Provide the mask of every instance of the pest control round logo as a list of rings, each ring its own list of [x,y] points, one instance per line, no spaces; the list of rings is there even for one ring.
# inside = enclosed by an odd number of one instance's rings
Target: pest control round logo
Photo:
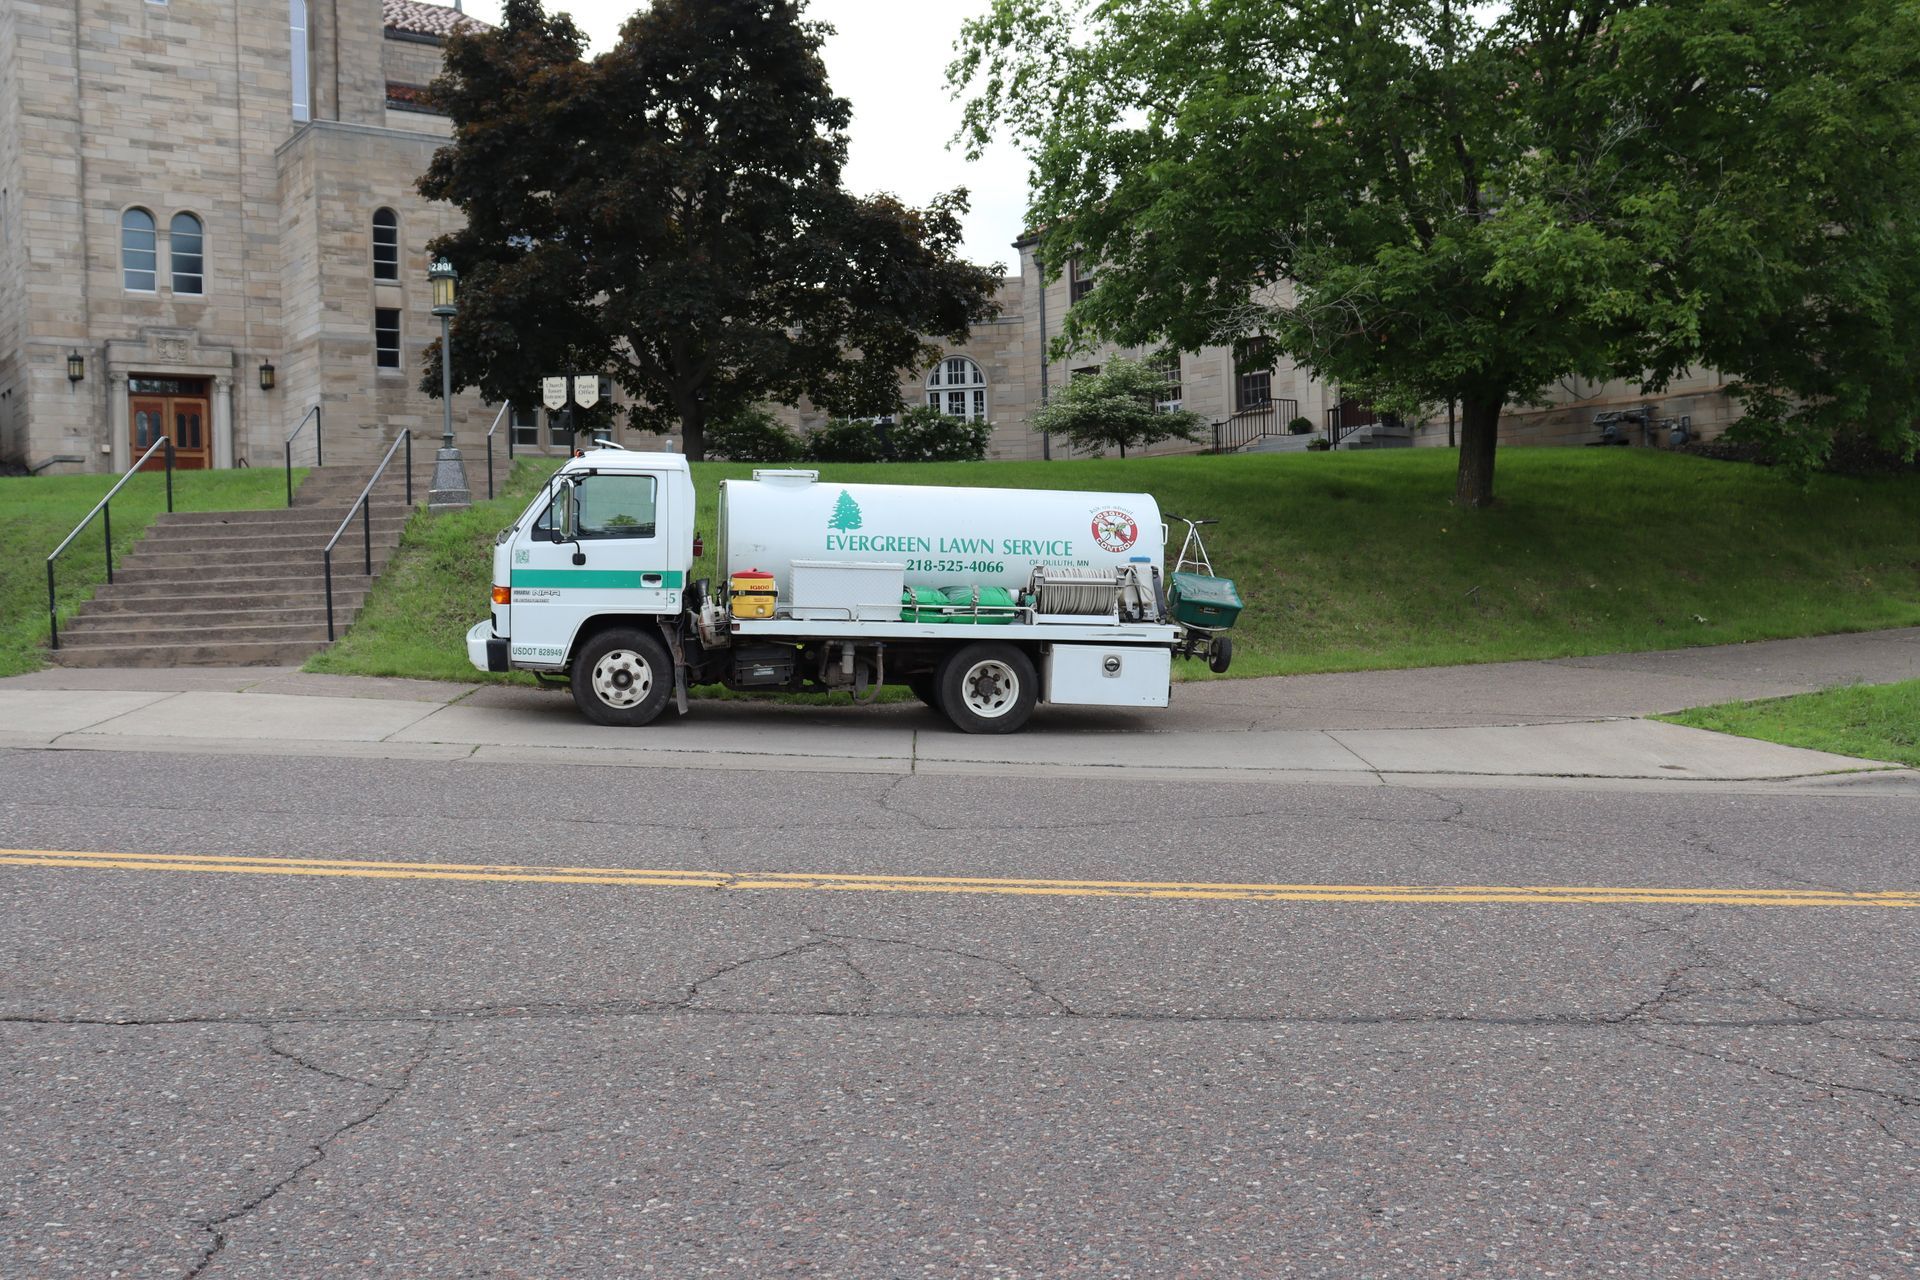
[[[1134,545],[1138,535],[1137,521],[1127,512],[1112,509],[1102,511],[1094,515],[1091,526],[1094,542],[1103,550],[1116,553],[1126,551]]]

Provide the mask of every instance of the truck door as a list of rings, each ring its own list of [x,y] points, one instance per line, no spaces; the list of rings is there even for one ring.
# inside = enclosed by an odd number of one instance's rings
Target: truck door
[[[598,614],[678,614],[685,573],[669,569],[668,535],[672,516],[664,477],[652,473],[598,473],[568,476],[554,485],[549,506],[530,526],[526,538],[515,549],[511,569],[511,652],[515,662],[562,664],[581,625]]]

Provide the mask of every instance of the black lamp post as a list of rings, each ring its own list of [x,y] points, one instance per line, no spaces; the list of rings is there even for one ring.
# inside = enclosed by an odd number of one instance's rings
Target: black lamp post
[[[463,460],[454,440],[451,406],[451,361],[450,320],[456,313],[455,299],[458,274],[448,260],[440,257],[432,263],[428,274],[432,290],[432,314],[440,319],[442,334],[440,359],[442,370],[443,435],[428,498],[429,512],[466,508],[471,505],[471,495],[464,472]]]
[[[262,391],[272,391],[276,384],[276,368],[270,361],[265,361],[259,367],[259,386]]]
[[[67,373],[70,383],[76,383],[85,377],[85,359],[77,350],[71,350],[67,360]]]

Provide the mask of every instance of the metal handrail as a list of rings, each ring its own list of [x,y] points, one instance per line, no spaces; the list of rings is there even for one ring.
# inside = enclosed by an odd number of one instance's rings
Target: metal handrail
[[[402,428],[353,505],[359,508],[363,523],[364,571],[370,580],[372,575],[370,517],[370,494],[392,460],[395,450],[405,443],[406,501],[410,508],[413,504],[413,484],[410,429]],[[331,563],[332,551],[354,517],[354,510],[351,506],[341,524],[323,550],[323,560],[328,638],[330,643],[336,638]]]
[[[288,507],[293,506],[292,457],[292,443],[301,432],[310,418],[315,423],[316,455],[316,468],[324,466],[322,408],[321,403],[315,403],[303,416],[299,423],[285,439],[286,489]]]
[[[1280,428],[1297,416],[1298,401],[1287,397],[1267,400],[1240,410],[1225,419],[1211,423],[1215,453],[1235,452],[1268,435],[1285,434]]]
[[[60,648],[57,620],[55,577],[55,561],[95,516],[104,513],[103,530],[107,583],[113,583],[113,564],[111,550],[111,526],[110,501],[142,468],[155,452],[164,448],[167,508],[169,514],[174,510],[173,477],[175,451],[169,436],[163,435],[152,444],[84,518],[46,558],[50,636],[50,647],[56,650]]]
[[[501,422],[509,413],[512,407],[511,400],[504,403],[486,434],[487,492],[489,500],[494,497],[493,439]],[[513,434],[511,428],[507,437],[506,456],[510,462],[513,455]]]

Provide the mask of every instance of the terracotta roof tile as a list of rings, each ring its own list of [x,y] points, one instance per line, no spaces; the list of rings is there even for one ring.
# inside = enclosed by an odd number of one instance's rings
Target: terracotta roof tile
[[[386,29],[411,34],[444,38],[458,30],[485,30],[489,25],[448,6],[428,3],[423,0],[382,0],[384,23]]]

